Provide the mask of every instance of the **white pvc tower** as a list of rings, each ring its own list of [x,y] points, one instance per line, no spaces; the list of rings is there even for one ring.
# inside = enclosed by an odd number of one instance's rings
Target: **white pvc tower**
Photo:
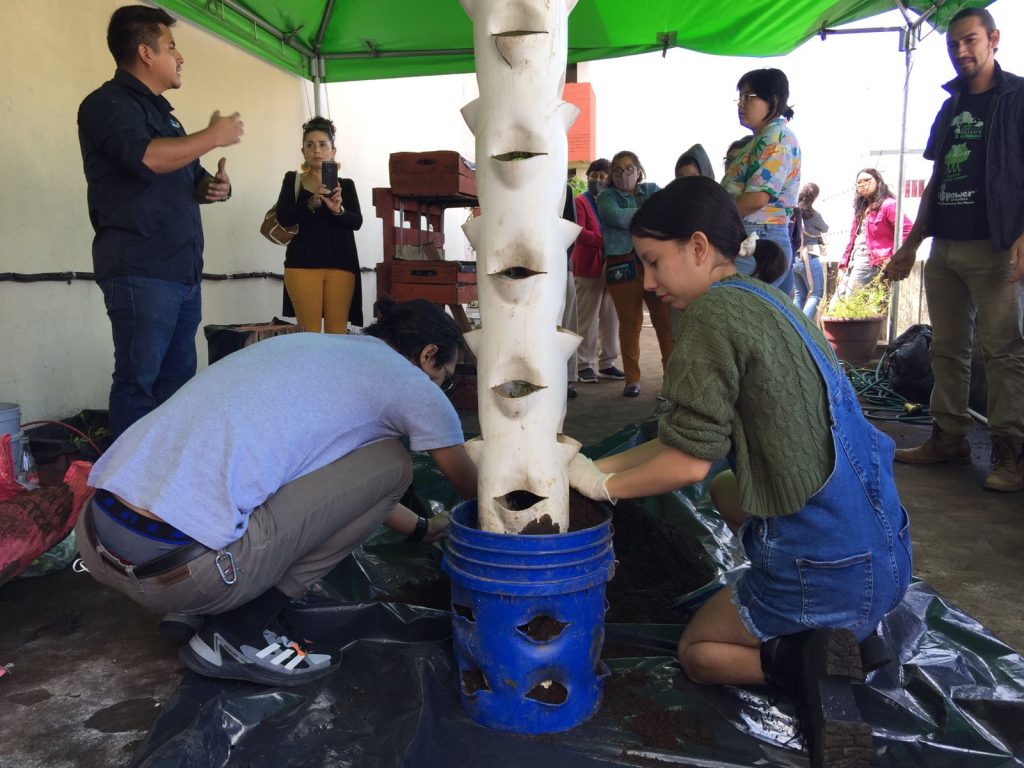
[[[479,469],[479,528],[490,531],[517,533],[534,520],[555,525],[560,532],[568,531],[569,501],[567,465],[579,449],[579,442],[560,435],[566,407],[567,361],[581,338],[559,327],[563,311],[567,275],[566,252],[581,228],[561,218],[566,187],[567,133],[579,110],[561,99],[567,55],[568,15],[577,0],[460,0],[474,24],[474,48],[480,97],[463,108],[463,117],[476,138],[477,186],[481,214],[463,227],[477,254],[481,328],[466,334],[467,343],[477,358],[479,416],[482,435],[466,445]]]

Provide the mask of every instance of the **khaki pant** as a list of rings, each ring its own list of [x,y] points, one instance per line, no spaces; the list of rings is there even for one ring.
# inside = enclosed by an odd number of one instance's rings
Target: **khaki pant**
[[[926,293],[933,331],[933,339],[930,349],[935,384],[930,401],[931,415],[941,430],[954,435],[966,435],[973,423],[968,410],[974,329],[977,324],[988,388],[987,416],[992,434],[1019,440],[1024,437],[1024,281],[1008,282],[1009,253],[995,249],[990,241],[954,241],[935,239],[924,271]]]
[[[640,336],[643,325],[643,304],[647,305],[651,321],[656,333],[661,354],[663,373],[673,348],[672,333],[667,304],[661,302],[653,292],[645,291],[643,287],[643,265],[637,258],[637,278],[629,282],[608,283],[607,287],[613,301],[619,321],[619,338],[626,384],[639,384],[641,376],[640,360]],[[609,257],[609,263],[621,262],[622,257]]]
[[[96,580],[130,597],[142,606],[160,613],[218,614],[241,606],[275,586],[291,598],[301,597],[308,588],[369,537],[392,511],[412,481],[412,465],[408,454],[397,440],[390,439],[362,448],[324,467],[288,483],[253,511],[245,533],[223,551],[232,555],[238,580],[232,585],[225,584],[217,567],[218,555],[224,564],[224,555],[212,550],[166,573],[142,579],[129,576],[109,563],[101,545],[91,536],[84,523],[86,515],[93,515],[91,503],[86,505],[75,528],[81,559]]]
[[[574,281],[576,289],[579,321],[579,333],[583,338],[578,351],[578,359],[579,369],[591,368],[595,371],[615,366],[619,356],[619,324],[614,304],[605,284],[604,273],[598,278],[574,277]]]

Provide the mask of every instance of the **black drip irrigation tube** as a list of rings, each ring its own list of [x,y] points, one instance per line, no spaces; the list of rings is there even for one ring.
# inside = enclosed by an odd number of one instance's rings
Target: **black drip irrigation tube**
[[[65,282],[69,284],[73,281],[95,281],[95,272],[86,272],[68,271],[66,272],[22,273],[8,272],[0,274],[0,282],[32,283],[37,282]],[[270,279],[283,280],[283,274],[271,272],[247,272],[226,274],[218,273],[202,273],[203,281],[218,281],[244,279]]]

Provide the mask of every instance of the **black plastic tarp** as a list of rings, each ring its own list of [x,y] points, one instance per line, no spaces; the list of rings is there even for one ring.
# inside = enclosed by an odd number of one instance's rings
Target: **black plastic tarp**
[[[477,726],[466,717],[461,706],[447,611],[376,600],[412,585],[437,580],[441,547],[422,548],[382,532],[346,561],[289,614],[299,635],[345,649],[341,670],[326,679],[288,690],[186,676],[135,755],[133,766],[407,766],[411,767],[514,766],[573,768],[588,766],[806,766],[789,701],[772,697],[768,688],[694,685],[675,662],[675,645],[689,610],[713,591],[714,586],[680,598],[678,625],[607,624],[605,645],[632,648],[634,657],[606,659],[612,670],[601,711],[589,722],[567,733],[535,737],[507,734]],[[970,617],[918,580],[899,607],[885,619],[880,632],[899,658],[856,689],[857,701],[875,733],[873,766],[1024,767],[1024,659]],[[647,512],[680,526],[700,540],[720,574],[719,583],[732,579],[744,563],[699,486],[645,501]],[[417,491],[436,511],[454,502],[427,458],[417,457]],[[599,454],[642,439],[649,425],[621,432],[587,453]]]

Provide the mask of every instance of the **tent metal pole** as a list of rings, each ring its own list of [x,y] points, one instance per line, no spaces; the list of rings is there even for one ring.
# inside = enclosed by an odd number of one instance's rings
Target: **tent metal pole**
[[[286,45],[311,58],[315,56],[314,52],[302,44],[296,41],[293,34],[284,34],[256,15],[233,0],[218,0],[221,4],[252,23]]]
[[[902,225],[905,190],[905,151],[911,75],[913,67],[913,57],[921,27],[946,1],[936,0],[931,7],[912,22],[904,0],[894,0],[907,22],[907,26],[901,32],[901,47],[905,53],[905,78],[903,91],[898,180],[896,199],[896,225],[894,229],[893,253],[900,248],[903,241]],[[887,335],[890,342],[898,336],[898,322],[900,282],[893,282]]]
[[[317,56],[310,60],[311,79],[313,87],[313,94],[314,116],[322,116],[322,87],[325,70],[325,63],[323,57]]]
[[[913,55],[916,45],[914,37],[916,27],[912,25],[903,30],[903,44],[905,51],[905,77],[903,91],[897,190],[893,250],[894,254],[902,244],[904,187],[905,181],[905,158],[907,123],[911,74],[913,66]],[[893,282],[889,313],[887,340],[891,342],[897,337],[900,286],[899,282]]]

